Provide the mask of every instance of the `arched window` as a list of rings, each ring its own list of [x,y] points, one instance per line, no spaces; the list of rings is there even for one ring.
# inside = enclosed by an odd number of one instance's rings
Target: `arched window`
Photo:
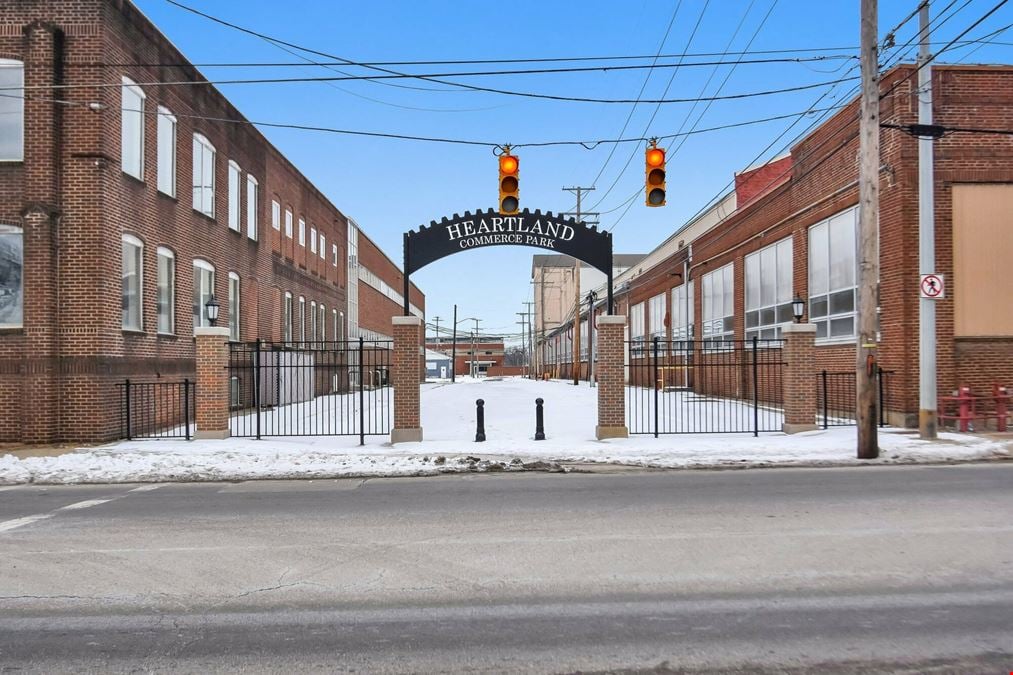
[[[121,150],[122,156],[121,163],[123,172],[143,181],[144,137],[145,93],[130,79],[123,76],[121,91]]]
[[[193,208],[203,214],[213,218],[215,213],[214,204],[215,178],[215,149],[208,139],[199,133],[194,133],[193,138]]]
[[[143,248],[143,242],[135,236],[125,233],[122,237],[122,257],[121,292],[122,326],[123,330],[130,330],[139,331],[143,330],[142,320]]]
[[[0,223],[0,328],[21,328],[23,323],[23,233],[20,227]]]
[[[214,294],[215,282],[215,267],[204,259],[194,259],[193,264],[194,270],[193,293],[193,327],[200,327],[211,326],[208,318],[206,304]]]
[[[234,272],[229,272],[229,315],[228,322],[230,336],[230,340],[236,342],[240,341],[240,279],[239,275]]]

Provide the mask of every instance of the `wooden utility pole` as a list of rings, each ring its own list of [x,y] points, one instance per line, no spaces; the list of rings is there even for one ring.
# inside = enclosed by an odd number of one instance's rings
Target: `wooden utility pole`
[[[856,390],[857,456],[861,459],[878,458],[877,417],[877,288],[879,280],[878,236],[880,143],[879,139],[879,76],[877,43],[878,37],[878,0],[861,0],[860,56],[862,89],[861,102],[860,139],[858,264],[858,317],[856,353]]]
[[[573,328],[573,364],[572,373],[574,386],[579,385],[580,373],[580,359],[581,343],[580,326],[581,302],[580,271],[581,261],[574,257],[573,262],[574,299],[573,306],[574,319]],[[594,187],[578,187],[564,187],[563,190],[576,194],[576,207],[575,218],[578,223],[582,222],[583,213],[581,207],[581,197],[584,192],[595,191]],[[569,213],[562,214],[569,215]]]

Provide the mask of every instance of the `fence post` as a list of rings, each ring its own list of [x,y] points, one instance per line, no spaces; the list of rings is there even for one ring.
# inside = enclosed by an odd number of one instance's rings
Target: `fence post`
[[[652,373],[654,394],[653,395],[653,417],[654,437],[659,438],[659,388],[658,349],[659,339],[656,335],[652,340]]]
[[[822,384],[822,395],[823,405],[822,409],[823,415],[823,428],[828,429],[828,395],[827,372],[826,370],[822,370],[821,374]]]
[[[257,337],[255,345],[253,371],[254,401],[254,406],[256,418],[256,439],[261,440],[261,339]]]
[[[125,416],[126,426],[126,439],[131,440],[132,439],[131,430],[131,403],[130,388],[131,384],[129,379],[126,379],[125,384],[125,404],[126,412]]]
[[[190,412],[190,386],[191,384],[188,378],[184,378],[184,415],[185,437],[187,441],[191,440],[189,420]]]
[[[628,438],[629,432],[626,422],[624,360],[624,328],[627,317],[619,315],[606,315],[598,317],[598,384],[597,388],[598,418],[595,437],[600,440],[610,438]]]
[[[783,393],[784,403],[782,431],[789,434],[818,429],[817,419],[818,409],[812,386],[816,373],[814,366],[816,324],[806,323],[783,324],[782,331],[784,342],[784,358]]]
[[[878,402],[879,412],[879,427],[885,427],[884,416],[884,392],[883,371],[882,367],[877,365]]]
[[[486,439],[484,424],[484,399],[476,399],[476,433],[475,442],[484,442]]]
[[[229,348],[229,329],[225,327],[195,327],[194,332],[196,344],[196,388],[201,390],[195,402],[196,429],[194,439],[221,439],[228,438],[230,434]]]
[[[423,326],[422,319],[416,316],[396,316],[392,318],[394,340],[393,347],[394,422],[391,432],[391,442],[421,442],[423,437],[420,410],[420,350],[423,343]]]
[[[359,398],[359,426],[360,446],[364,446],[365,428],[364,381],[364,339],[361,335],[358,339],[358,376]]]
[[[543,407],[544,401],[541,397],[535,399],[536,407],[536,430],[534,438],[535,441],[545,440],[544,423],[544,414]]]
[[[758,437],[758,429],[759,425],[758,420],[758,336],[754,334],[752,338],[752,379],[753,401],[753,418],[754,426],[753,433],[754,437]]]

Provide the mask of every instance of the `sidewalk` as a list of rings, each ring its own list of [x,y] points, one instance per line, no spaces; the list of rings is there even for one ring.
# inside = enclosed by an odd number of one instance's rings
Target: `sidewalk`
[[[173,440],[119,442],[53,456],[0,455],[0,484],[239,480],[277,478],[311,478],[367,476],[419,476],[454,472],[532,470],[592,470],[596,467],[726,468],[963,462],[1013,458],[1013,435],[980,435],[943,433],[937,442],[920,441],[914,431],[886,428],[880,435],[881,459],[855,460],[855,427],[840,427],[790,436],[778,433],[752,434],[695,434],[635,437],[602,441],[594,440],[595,389],[558,382],[533,382],[516,377],[499,380],[466,380],[453,384],[426,384],[422,393],[424,443],[390,445],[388,437],[366,437],[366,446],[358,446],[358,437],[305,437],[192,441]],[[534,441],[534,398],[545,399],[546,441]],[[474,443],[476,398],[485,400],[487,442]]]

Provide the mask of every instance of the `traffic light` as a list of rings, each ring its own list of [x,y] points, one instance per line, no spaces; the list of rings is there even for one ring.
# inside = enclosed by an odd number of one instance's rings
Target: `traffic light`
[[[646,151],[645,158],[645,179],[646,183],[645,190],[645,202],[648,207],[657,207],[665,205],[666,201],[665,150],[652,144]]]
[[[499,156],[499,213],[506,215],[516,214],[519,210],[519,157],[506,152]]]

